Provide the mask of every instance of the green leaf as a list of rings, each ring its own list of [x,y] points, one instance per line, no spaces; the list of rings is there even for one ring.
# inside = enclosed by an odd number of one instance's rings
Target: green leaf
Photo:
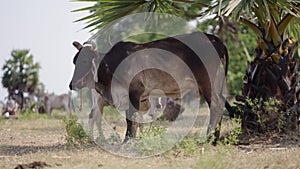
[[[279,33],[277,26],[277,24],[276,24],[274,19],[272,15],[270,15],[271,18],[269,22],[268,29],[266,30],[267,32],[265,38],[266,39],[269,41],[272,41],[275,47],[276,46],[280,44],[282,40],[281,39],[281,35]]]
[[[254,23],[246,19],[242,18],[240,18],[240,22],[241,22],[249,27],[258,37],[262,37],[263,35],[261,29]]]

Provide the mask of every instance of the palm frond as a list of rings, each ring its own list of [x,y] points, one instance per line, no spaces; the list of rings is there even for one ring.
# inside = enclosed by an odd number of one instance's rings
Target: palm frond
[[[92,12],[87,16],[83,17],[75,21],[76,22],[84,21],[88,24],[83,28],[92,28],[91,31],[102,28],[106,25],[119,19],[127,15],[139,12],[157,12],[162,13],[173,14],[179,16],[184,16],[184,10],[181,4],[195,5],[203,7],[208,7],[208,5],[198,2],[194,1],[180,0],[166,0],[162,1],[156,0],[147,0],[149,1],[141,0],[83,0],[76,0],[74,1],[89,2],[95,2],[95,4],[91,6],[73,10],[73,12],[88,11]]]
[[[240,18],[240,21],[249,27],[258,37],[262,37],[263,35],[261,29],[254,23],[246,19],[242,18]]]
[[[288,31],[293,30],[298,27],[297,24],[290,24],[293,18],[300,18],[300,0],[291,1],[283,0],[218,0],[209,11],[212,13],[218,14],[219,12],[217,12],[220,8],[220,14],[240,21],[248,26],[255,31],[259,37],[262,33],[267,38],[272,41],[277,45],[279,41],[279,37],[284,35],[287,27],[289,27]],[[259,27],[261,31],[259,34],[256,27]],[[295,36],[296,39],[300,38],[300,36]],[[257,26],[253,26],[254,23]]]
[[[269,22],[268,27],[266,30],[265,39],[269,41],[272,41],[275,46],[277,46],[281,41],[281,35],[280,35],[278,30],[277,25],[275,22],[275,20],[273,16],[274,15],[270,15],[271,18]]]
[[[73,10],[73,12],[84,11],[90,11],[91,14],[75,21],[76,22],[82,21],[86,21],[87,25],[83,28],[92,28],[91,32],[92,31],[100,28],[115,20],[119,19],[122,17],[127,15],[138,8],[139,8],[144,5],[145,5],[146,2],[141,0],[125,0],[121,1],[111,0],[102,0],[98,1],[94,0],[76,0],[79,1],[84,1],[93,2],[97,3],[91,6]]]

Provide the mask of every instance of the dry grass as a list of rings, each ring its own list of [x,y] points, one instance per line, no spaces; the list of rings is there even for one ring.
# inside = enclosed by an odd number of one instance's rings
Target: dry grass
[[[158,156],[141,159],[136,159],[120,157],[104,151],[97,147],[93,146],[82,148],[75,148],[71,149],[67,148],[65,141],[65,126],[61,119],[57,118],[28,118],[30,119],[8,120],[0,119],[0,169],[15,168],[19,164],[27,164],[36,161],[41,161],[51,166],[49,168],[118,168],[141,168],[145,169],[156,168],[214,168],[300,168],[300,149],[298,137],[291,139],[293,137],[285,138],[279,136],[271,141],[267,139],[260,141],[251,140],[250,145],[230,146],[221,144],[215,147],[207,144],[197,147],[197,151],[192,155],[188,157],[177,151],[170,151]],[[224,131],[228,130],[228,124],[225,120],[223,124]]]

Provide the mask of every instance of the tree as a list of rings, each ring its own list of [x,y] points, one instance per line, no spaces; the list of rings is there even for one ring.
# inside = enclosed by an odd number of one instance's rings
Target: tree
[[[258,38],[257,42],[257,46],[254,51],[254,60],[248,66],[244,81],[242,92],[242,96],[238,97],[237,109],[242,117],[242,126],[244,130],[260,131],[261,132],[277,129],[293,129],[298,127],[298,123],[299,113],[298,109],[300,101],[299,94],[299,82],[300,78],[298,72],[298,62],[296,59],[295,54],[299,44],[295,38],[299,38],[299,27],[300,5],[299,1],[294,1],[256,0],[243,0],[233,3],[229,0],[225,0],[216,6],[222,15],[231,17],[239,21],[254,31]]]
[[[101,1],[90,7],[80,9],[75,11],[88,10],[95,11],[88,16],[80,19],[78,21],[87,20],[88,24],[86,28],[100,29],[104,27],[108,24],[126,15],[138,12],[157,12],[168,13],[180,16],[200,16],[217,15],[219,19],[227,21],[227,17],[242,23],[254,32],[257,37],[257,47],[253,50],[252,62],[248,64],[247,72],[244,78],[244,82],[242,90],[242,96],[236,98],[240,103],[236,103],[236,113],[242,117],[242,126],[244,130],[260,130],[264,131],[272,129],[296,128],[299,115],[298,107],[300,102],[299,95],[299,81],[298,64],[295,55],[298,44],[297,40],[300,34],[299,30],[300,26],[299,17],[300,1],[270,0],[227,0],[213,1],[212,5],[205,1],[200,2],[196,0],[169,0],[163,1],[151,0],[147,1],[141,0],[129,1],[125,0],[121,0]],[[189,9],[193,9],[192,15],[188,15]],[[81,2],[87,0],[77,0]]]
[[[40,66],[38,63],[34,63],[33,57],[34,56],[29,54],[29,50],[13,50],[11,53],[12,58],[11,58],[7,60],[2,68],[3,72],[2,80],[2,84],[4,88],[7,88],[8,92],[8,98],[11,98],[15,99],[23,108],[24,96],[24,92],[28,92],[30,94],[34,93],[37,87],[39,82],[39,78],[38,73]]]

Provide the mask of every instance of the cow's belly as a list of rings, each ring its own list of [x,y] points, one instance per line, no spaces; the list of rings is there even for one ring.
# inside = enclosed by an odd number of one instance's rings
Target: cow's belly
[[[66,108],[64,107],[68,104],[68,100],[66,100],[59,98],[55,98],[57,99],[52,99],[50,102],[50,108],[55,109],[61,109]]]
[[[185,78],[180,81],[179,84],[171,80],[160,81],[158,80],[154,82],[155,79],[151,79],[154,80],[150,83],[143,81],[142,80],[144,87],[145,85],[145,89],[140,96],[139,101],[140,104],[139,111],[146,112],[150,109],[151,105],[150,106],[149,99],[150,97],[154,98],[165,97],[173,98],[174,99],[181,98],[187,93],[191,91],[199,92],[196,83],[190,78]],[[125,111],[129,109],[129,103],[130,105],[129,97],[129,93],[130,91],[125,87],[121,85],[113,85],[111,91],[113,102],[114,107],[118,109],[120,111]],[[135,81],[138,82],[142,82],[140,81]]]
[[[185,63],[177,57],[170,53],[162,52],[161,50],[151,49],[151,51],[146,50],[139,52],[126,59],[120,64],[115,72],[112,81],[111,91],[113,102],[116,108],[120,110],[127,110],[129,107],[129,93],[129,89],[131,85],[139,87],[142,85],[141,89],[137,89],[134,87],[133,91],[138,90],[140,103],[151,95],[155,95],[157,97],[161,97],[161,95],[157,95],[152,91],[157,90],[161,90],[164,96],[175,98],[179,98],[184,96],[188,92],[192,90],[198,90],[198,86],[194,75]],[[148,109],[146,105],[145,108],[139,108],[142,110]],[[154,64],[157,67],[153,67]]]

